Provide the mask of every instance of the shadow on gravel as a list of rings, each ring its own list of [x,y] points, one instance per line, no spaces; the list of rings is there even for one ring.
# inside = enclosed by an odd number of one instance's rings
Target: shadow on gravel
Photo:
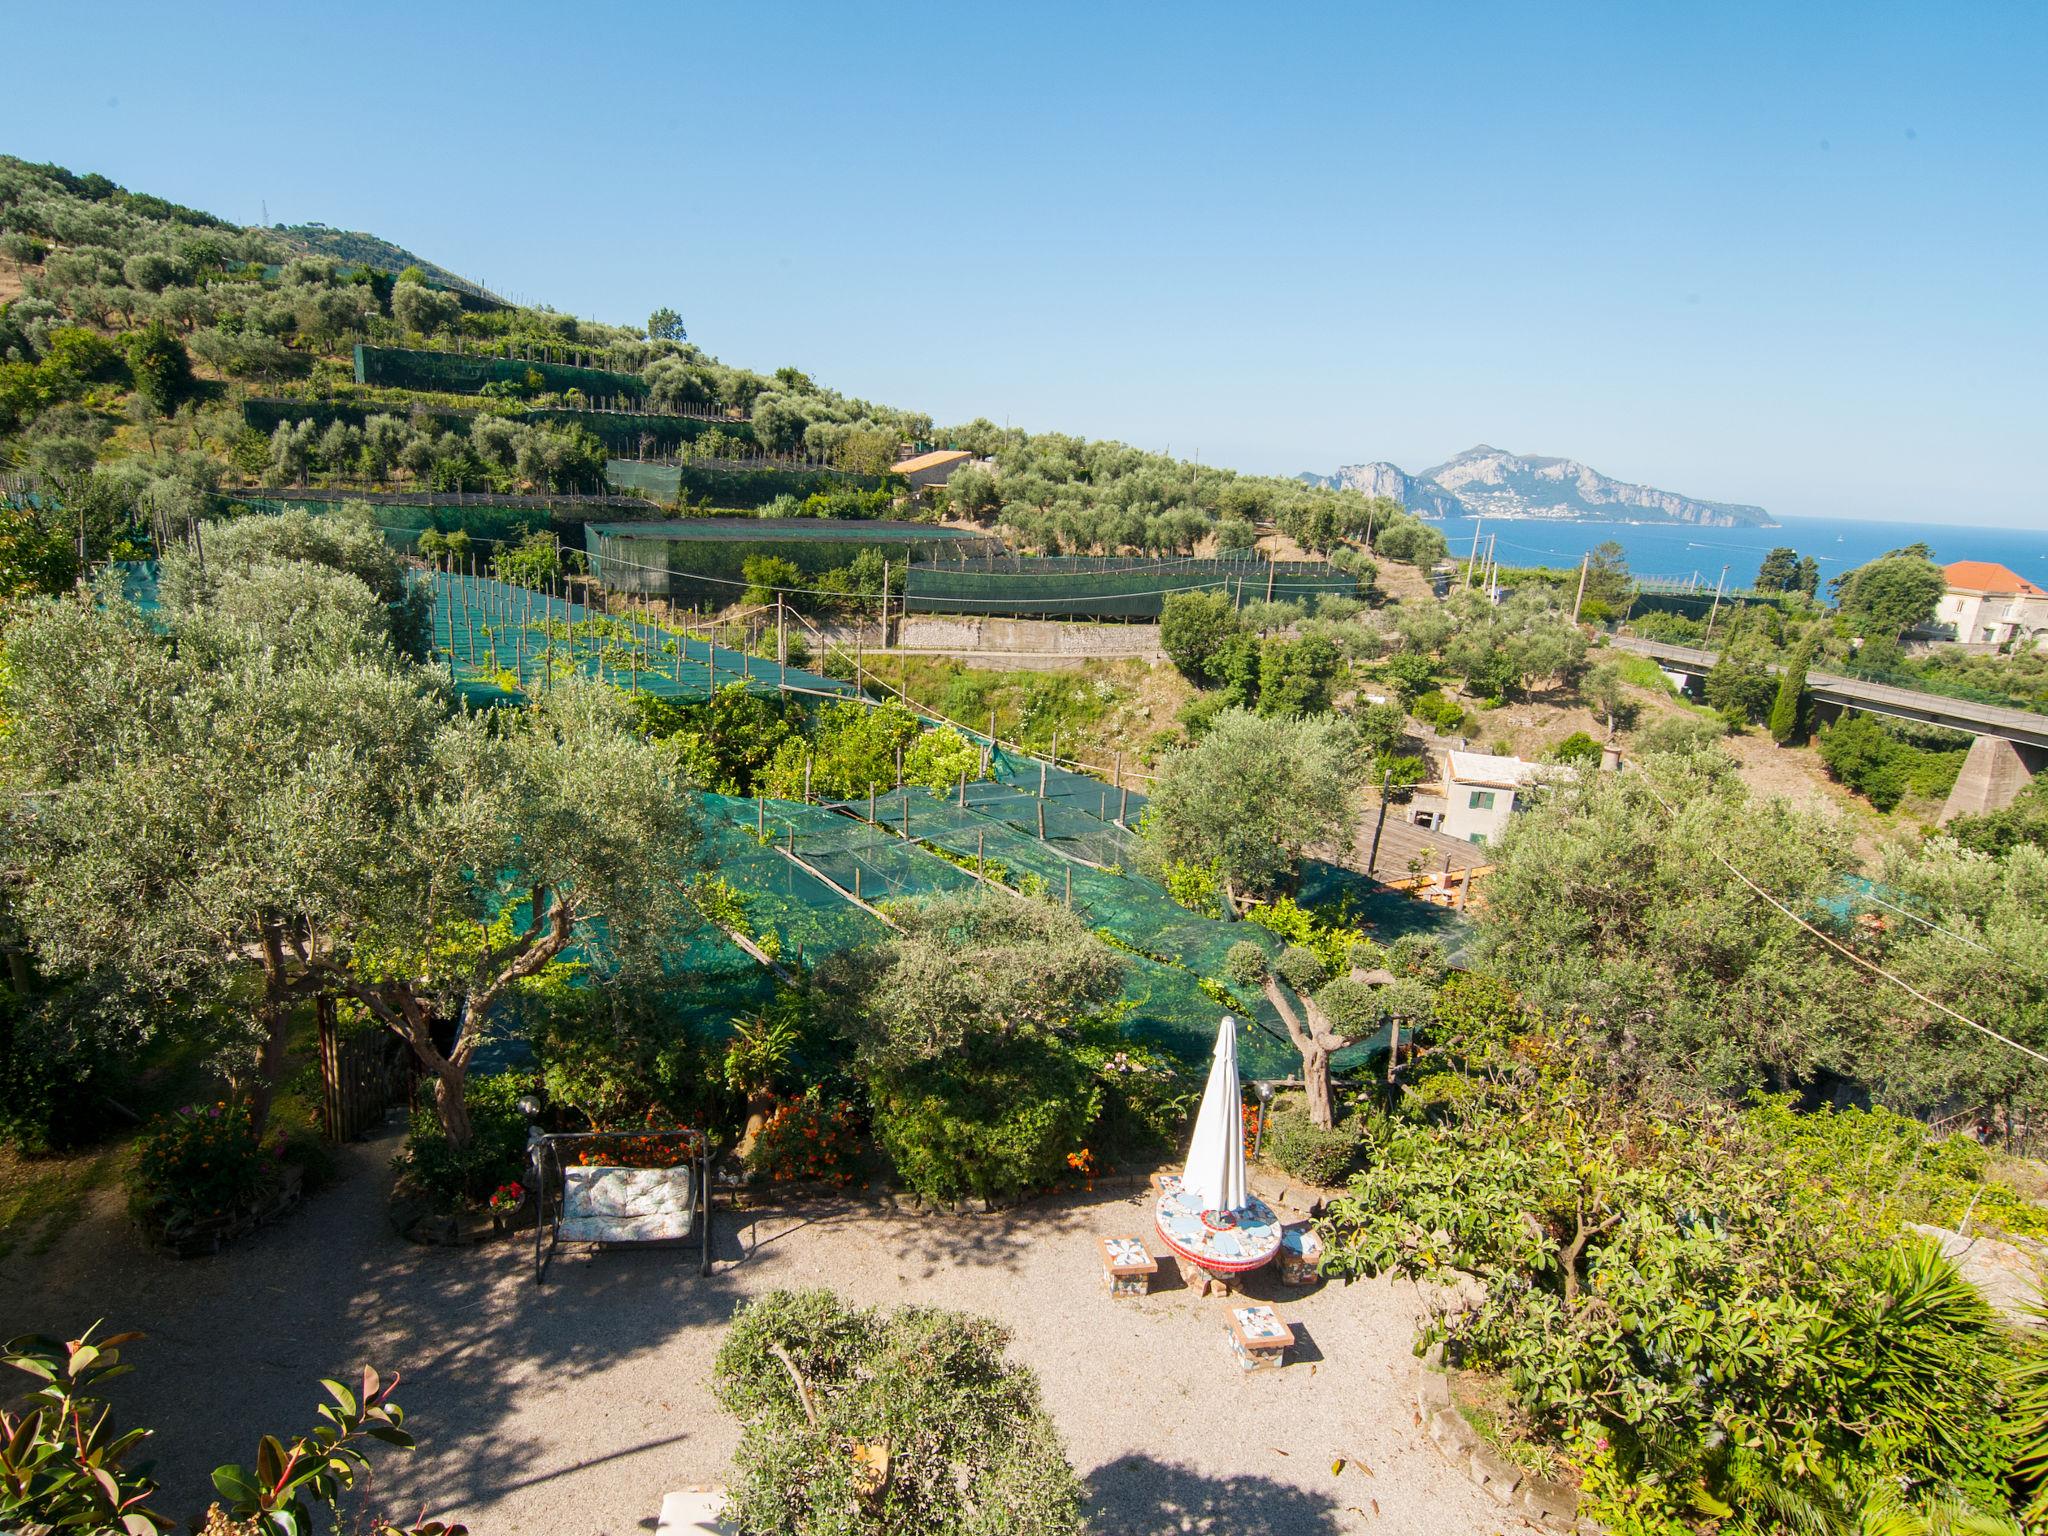
[[[1098,1469],[1085,1483],[1089,1528],[1093,1536],[1182,1536],[1335,1536],[1340,1505],[1331,1498],[1256,1475],[1211,1477],[1177,1463],[1128,1455]]]

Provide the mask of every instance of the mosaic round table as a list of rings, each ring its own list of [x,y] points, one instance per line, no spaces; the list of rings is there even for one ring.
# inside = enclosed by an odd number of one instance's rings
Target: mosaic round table
[[[1281,1247],[1282,1219],[1258,1198],[1249,1195],[1244,1206],[1229,1212],[1202,1211],[1183,1196],[1178,1179],[1162,1179],[1155,1209],[1156,1228],[1163,1243],[1180,1259],[1228,1285],[1232,1279],[1260,1268],[1273,1260]]]

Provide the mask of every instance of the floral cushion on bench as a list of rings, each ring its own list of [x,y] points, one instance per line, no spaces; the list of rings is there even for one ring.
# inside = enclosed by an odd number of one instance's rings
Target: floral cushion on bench
[[[574,1241],[625,1242],[687,1237],[692,1231],[695,1209],[692,1169],[686,1166],[666,1169],[631,1168],[612,1166],[578,1166],[565,1169],[560,1237]]]

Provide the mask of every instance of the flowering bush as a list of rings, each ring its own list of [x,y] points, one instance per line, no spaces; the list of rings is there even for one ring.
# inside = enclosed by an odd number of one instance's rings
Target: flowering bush
[[[1097,1171],[1094,1156],[1090,1149],[1084,1148],[1077,1152],[1068,1154],[1066,1160],[1068,1167],[1083,1177],[1088,1191],[1093,1191],[1093,1181]]]
[[[702,1151],[702,1133],[659,1125],[656,1114],[650,1109],[640,1129],[599,1132],[598,1139],[576,1142],[567,1152],[566,1161],[575,1166],[605,1166],[651,1168],[669,1168],[697,1157]]]
[[[280,1147],[264,1148],[242,1104],[224,1101],[207,1106],[189,1105],[151,1123],[138,1142],[138,1160],[131,1178],[132,1208],[139,1219],[161,1228],[183,1228],[232,1218],[251,1210],[275,1184]]]
[[[841,1186],[852,1183],[858,1172],[858,1133],[853,1106],[848,1100],[829,1098],[814,1084],[802,1097],[781,1102],[763,1128],[748,1159],[749,1170],[772,1181],[817,1180]]]

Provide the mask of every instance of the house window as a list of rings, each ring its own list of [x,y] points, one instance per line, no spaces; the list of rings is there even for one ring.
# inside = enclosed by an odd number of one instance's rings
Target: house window
[[[1468,808],[1478,810],[1492,810],[1495,805],[1495,792],[1490,790],[1476,790],[1469,793]]]

